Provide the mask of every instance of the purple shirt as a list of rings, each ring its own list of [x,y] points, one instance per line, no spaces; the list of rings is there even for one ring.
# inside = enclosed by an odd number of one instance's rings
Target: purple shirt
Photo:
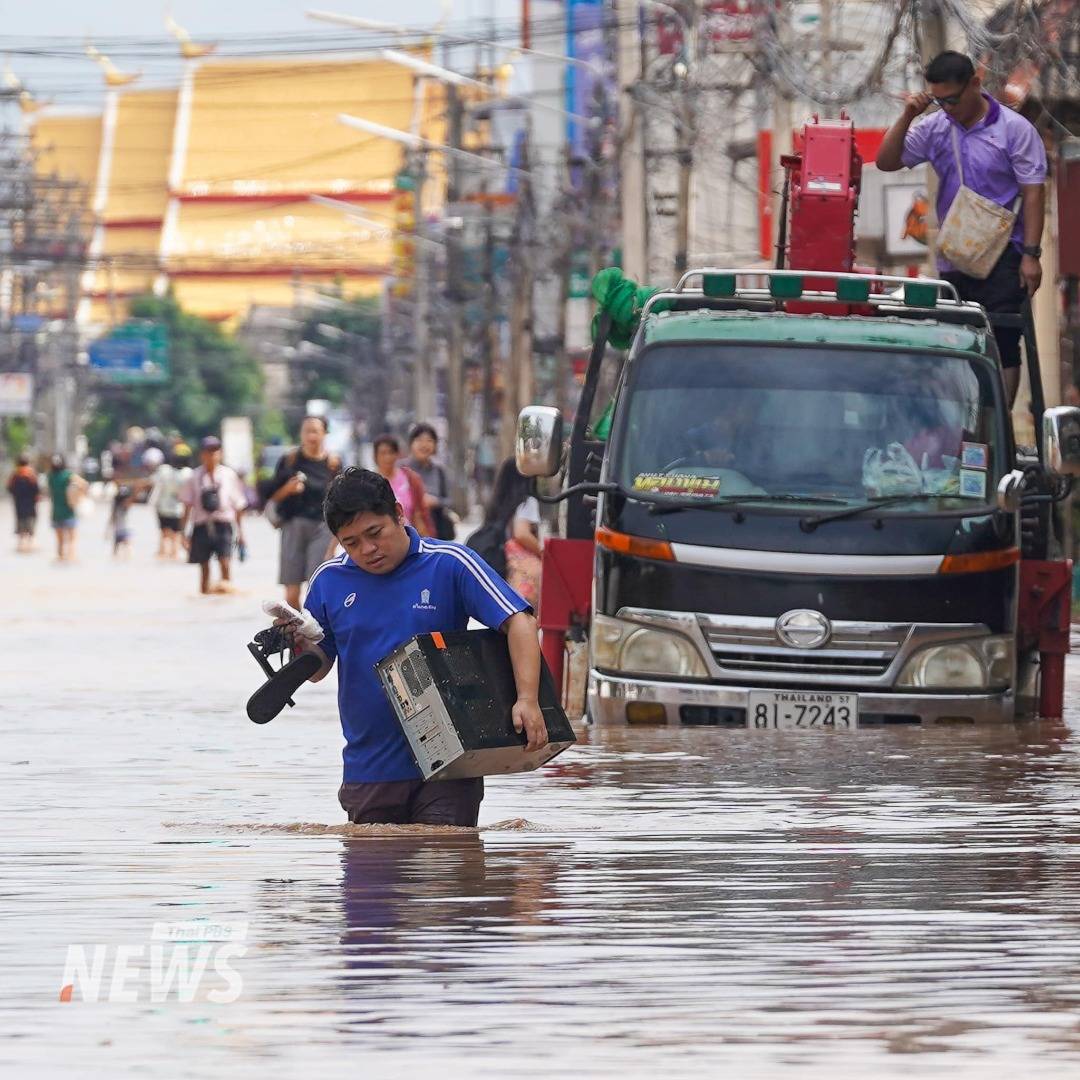
[[[912,126],[906,135],[902,157],[903,166],[910,168],[928,161],[940,178],[936,208],[939,223],[943,221],[961,186],[949,128],[955,128],[963,170],[965,185],[977,193],[1003,206],[1011,207],[1019,194],[1019,185],[1044,183],[1047,175],[1047,161],[1044,145],[1034,126],[1025,118],[985,94],[989,107],[986,116],[971,128],[966,128],[943,111],[934,113]],[[1018,216],[1012,235],[1012,243],[1019,248],[1023,243],[1022,211]],[[946,260],[938,258],[939,270],[946,271],[952,268]]]

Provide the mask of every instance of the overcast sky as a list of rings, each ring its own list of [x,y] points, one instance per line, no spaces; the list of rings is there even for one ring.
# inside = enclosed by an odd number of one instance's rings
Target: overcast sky
[[[84,38],[97,43],[105,52],[112,43],[115,62],[122,70],[144,71],[140,85],[157,85],[177,79],[179,63],[161,44],[168,40],[164,24],[166,4],[160,0],[8,0],[0,4],[2,23],[0,46],[11,68],[31,90],[65,108],[91,108],[101,103],[101,74],[80,52]],[[305,19],[304,9],[313,7],[419,27],[434,26],[441,14],[440,0],[396,0],[391,4],[369,0],[173,0],[172,15],[198,41],[220,41],[222,53],[252,52],[245,36],[283,35],[286,39],[274,43],[277,50],[287,46],[289,38],[324,36],[328,46],[341,47],[349,31]],[[478,32],[481,20],[494,16],[505,29],[520,13],[520,0],[452,0],[452,22]],[[145,42],[115,43],[116,38],[140,38]],[[318,41],[306,40],[306,48],[318,47]],[[26,55],[41,49],[50,55]]]

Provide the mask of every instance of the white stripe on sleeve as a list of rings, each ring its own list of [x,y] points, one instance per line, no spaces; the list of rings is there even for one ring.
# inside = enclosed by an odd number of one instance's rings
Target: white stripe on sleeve
[[[348,553],[345,553],[341,556],[337,556],[320,564],[312,574],[308,582],[308,593],[316,579],[322,571],[331,566],[338,565],[344,565],[348,559]]]
[[[508,616],[517,614],[519,609],[515,608],[498,589],[484,571],[483,566],[467,553],[466,549],[449,543],[445,546],[433,544],[423,538],[420,543],[420,549],[428,553],[449,554],[463,563]]]

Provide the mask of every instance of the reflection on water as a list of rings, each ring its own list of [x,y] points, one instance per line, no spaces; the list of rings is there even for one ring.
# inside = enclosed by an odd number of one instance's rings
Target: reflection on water
[[[335,798],[339,749],[331,686],[308,687],[297,709],[261,729],[244,720],[240,704],[258,680],[241,647],[260,619],[252,598],[191,603],[186,571],[165,579],[135,564],[63,594],[43,568],[25,575],[12,631],[20,643],[0,717],[5,808],[0,831],[6,933],[0,936],[0,1068],[8,1075],[152,1072],[173,1076],[403,1075],[434,1066],[449,1076],[708,1076],[915,1077],[1076,1076],[1080,1067],[1080,756],[1070,728],[1044,725],[997,731],[875,731],[846,735],[667,730],[592,731],[540,775],[491,781],[478,830],[369,828],[344,825]],[[197,920],[247,925],[247,951],[234,963],[244,989],[229,1005],[209,1000],[57,1001],[69,944],[141,945],[157,923]],[[147,575],[141,587],[121,597],[122,575]]]

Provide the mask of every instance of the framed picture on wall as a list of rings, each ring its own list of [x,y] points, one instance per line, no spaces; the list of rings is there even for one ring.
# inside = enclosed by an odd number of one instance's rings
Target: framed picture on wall
[[[887,255],[897,258],[909,258],[920,261],[926,257],[928,236],[934,220],[927,187],[924,183],[907,181],[883,185],[884,206],[883,210],[885,251]]]

